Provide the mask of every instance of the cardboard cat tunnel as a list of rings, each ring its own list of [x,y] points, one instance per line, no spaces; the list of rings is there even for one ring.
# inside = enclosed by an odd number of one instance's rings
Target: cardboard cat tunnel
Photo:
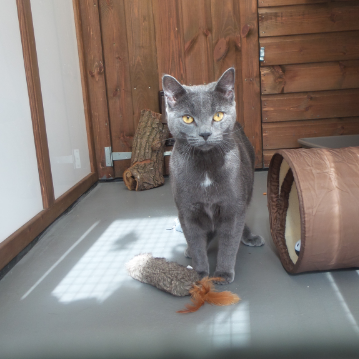
[[[268,178],[268,203],[271,234],[279,253],[280,259],[285,269],[290,273],[355,267],[359,267],[359,146],[340,149],[304,149],[278,150],[273,156],[269,167]],[[295,246],[300,241],[300,251],[295,252]]]

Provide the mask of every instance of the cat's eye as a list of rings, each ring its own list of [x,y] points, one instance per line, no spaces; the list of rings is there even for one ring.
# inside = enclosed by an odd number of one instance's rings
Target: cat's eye
[[[217,122],[221,121],[223,119],[224,115],[224,113],[222,112],[218,112],[213,116],[213,120]]]
[[[190,115],[186,115],[182,117],[183,121],[187,124],[189,124],[193,122],[194,121],[193,117],[189,116]]]

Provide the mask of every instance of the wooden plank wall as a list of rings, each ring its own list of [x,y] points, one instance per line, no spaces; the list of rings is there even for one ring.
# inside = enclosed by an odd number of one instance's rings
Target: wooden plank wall
[[[146,108],[159,112],[158,91],[162,89],[161,79],[163,74],[169,74],[175,77],[181,82],[190,85],[204,84],[217,80],[226,69],[232,66],[236,67],[236,95],[238,120],[243,126],[256,149],[257,165],[262,165],[261,121],[260,116],[258,46],[257,0],[252,0],[245,6],[238,0],[135,0],[131,1],[117,0],[99,0],[99,4],[106,83],[111,129],[112,150],[116,152],[124,152],[131,151],[134,133],[138,123],[141,110]],[[243,101],[242,44],[249,49],[248,54],[253,61],[247,61],[250,65],[249,78],[251,86],[248,92],[248,101]],[[129,165],[129,161],[115,161],[115,177],[122,177],[123,172]],[[251,93],[258,91],[258,96],[251,100]],[[248,24],[248,29],[241,35],[242,27]]]
[[[359,134],[359,1],[299,0],[258,0],[258,7],[260,46],[265,48],[265,57],[261,65],[261,94],[264,167],[267,167],[275,150],[281,148],[292,148],[299,147],[297,139],[305,137],[311,137],[350,134]]]

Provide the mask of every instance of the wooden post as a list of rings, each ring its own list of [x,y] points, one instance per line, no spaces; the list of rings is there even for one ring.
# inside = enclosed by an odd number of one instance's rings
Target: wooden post
[[[46,130],[45,120],[42,99],[40,80],[35,41],[30,2],[29,0],[17,0],[17,5],[24,60],[25,70],[27,82],[32,122],[34,134],[36,152],[43,204],[43,208],[46,209],[52,206],[55,200],[50,161]]]
[[[256,168],[261,168],[263,159],[262,154],[261,102],[260,91],[259,55],[258,33],[257,4],[257,0],[239,1],[240,9],[241,37],[242,59],[242,72],[243,94],[243,116],[245,132],[255,149],[255,162]]]
[[[95,141],[94,141],[98,175],[100,179],[107,179],[114,178],[114,168],[106,166],[105,151],[105,147],[111,147],[111,139],[106,86],[104,72],[105,71],[104,64],[101,37],[100,21],[98,5],[98,0],[86,0],[78,2],[81,17],[81,21],[83,40],[83,44],[85,49],[84,58],[86,65],[86,73],[87,77],[93,130]]]
[[[161,118],[161,114],[156,113],[149,110],[142,110],[138,127],[135,134],[131,160],[131,167],[125,171],[123,175],[124,181],[128,189],[139,191],[149,189],[160,186],[164,184],[163,170],[164,164],[164,147],[165,141],[168,136],[168,129],[166,125],[162,124]]]

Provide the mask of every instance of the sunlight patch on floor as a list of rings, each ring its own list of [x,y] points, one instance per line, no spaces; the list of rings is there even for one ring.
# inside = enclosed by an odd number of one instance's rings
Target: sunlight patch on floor
[[[346,302],[331,273],[329,272],[327,273],[326,274],[328,279],[337,297],[347,318],[352,326],[353,329],[356,334],[359,335],[359,329],[358,324],[355,319]]]
[[[92,225],[72,246],[52,265],[36,283],[25,293],[21,299],[22,300],[24,299],[40,285],[50,274],[72,251],[75,247],[79,245],[82,241],[86,239],[87,237],[91,232],[99,223],[99,221],[98,221]]]
[[[146,218],[119,220],[113,222],[58,285],[52,293],[61,303],[68,303],[79,300],[88,299],[95,299],[101,303],[105,300],[120,287],[124,281],[130,282],[134,280],[129,277],[126,271],[125,264],[136,255],[143,253],[151,253],[155,256],[171,259],[176,244],[184,244],[185,242],[183,235],[176,232],[165,230],[171,227],[174,222],[175,217]]]
[[[221,308],[222,311],[217,313],[211,317],[210,321],[205,321],[196,328],[199,333],[205,333],[210,336],[213,347],[216,348],[222,347],[229,348],[242,347],[250,344],[250,325],[249,302],[242,302],[227,308]]]

